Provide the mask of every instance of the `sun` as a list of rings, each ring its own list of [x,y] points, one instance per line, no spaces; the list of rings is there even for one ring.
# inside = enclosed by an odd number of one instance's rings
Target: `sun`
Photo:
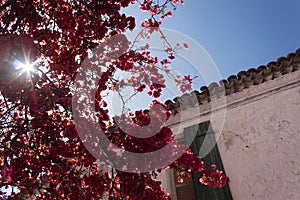
[[[12,73],[15,75],[14,79],[16,79],[31,83],[32,84],[33,84],[33,80],[37,78],[39,75],[39,69],[40,63],[43,61],[39,58],[34,61],[29,61],[29,59],[22,60],[16,59],[13,61],[12,62],[12,67],[13,65],[12,71],[13,69]]]
[[[15,75],[15,79],[18,79],[23,80],[27,82],[33,83],[33,78],[37,76],[38,74],[39,69],[39,64],[41,61],[40,59],[34,60],[36,61],[31,62],[27,59],[23,60],[15,59],[13,62],[14,70],[13,68]]]
[[[31,74],[29,73],[34,73],[36,70],[36,66],[40,61],[40,59],[35,60],[37,61],[31,62],[27,61],[23,62],[19,60],[15,60],[14,65],[16,70],[18,70],[21,74],[24,73]]]
[[[33,72],[34,68],[34,64],[26,62],[27,63],[20,63],[19,66],[23,71],[28,73]]]

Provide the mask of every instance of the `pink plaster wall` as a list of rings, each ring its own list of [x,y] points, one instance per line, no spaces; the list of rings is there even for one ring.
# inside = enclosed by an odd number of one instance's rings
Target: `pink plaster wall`
[[[230,179],[230,186],[234,199],[240,199],[244,200],[251,199],[266,199],[279,200],[283,199],[300,200],[300,87],[296,87],[291,89],[274,94],[267,97],[227,111],[227,116],[222,135],[219,139],[218,143],[225,169]]]

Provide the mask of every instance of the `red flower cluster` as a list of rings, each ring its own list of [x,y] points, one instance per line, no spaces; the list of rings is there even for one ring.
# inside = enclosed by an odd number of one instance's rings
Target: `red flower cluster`
[[[192,90],[192,79],[190,75],[186,75],[182,77],[184,78],[181,78],[181,75],[177,75],[174,80],[176,85],[182,93],[183,92],[184,92]]]
[[[202,184],[211,186],[216,187],[222,187],[227,183],[228,179],[228,177],[222,173],[223,172],[218,170],[214,171],[210,171],[207,170],[203,171],[203,175],[199,180]]]

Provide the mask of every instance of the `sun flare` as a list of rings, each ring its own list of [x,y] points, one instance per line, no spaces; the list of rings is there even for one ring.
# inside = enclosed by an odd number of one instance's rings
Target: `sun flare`
[[[26,72],[27,74],[35,72],[36,67],[35,67],[40,61],[40,59],[38,59],[33,62],[26,61],[24,62],[17,60],[14,62],[14,65],[16,69],[21,71],[21,73],[22,73]]]
[[[28,73],[33,71],[34,69],[34,65],[31,63],[21,63],[20,66],[21,69],[24,69],[22,70]]]

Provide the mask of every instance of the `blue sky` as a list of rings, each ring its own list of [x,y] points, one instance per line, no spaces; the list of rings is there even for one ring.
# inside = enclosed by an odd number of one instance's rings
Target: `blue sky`
[[[247,70],[252,67],[256,68],[267,63],[287,54],[294,51],[300,47],[300,0],[230,0],[226,1],[222,0],[186,0],[184,6],[178,6],[176,10],[171,18],[166,18],[163,23],[162,28],[172,29],[188,36],[201,45],[207,52],[220,72],[220,76],[212,81],[219,81],[231,75],[235,75],[242,70]],[[195,79],[193,85],[193,89],[197,90],[204,85],[209,85],[211,81],[204,81],[202,76],[194,70],[186,61],[179,59],[172,63],[174,68],[182,74],[190,73],[193,76],[197,76],[200,78]],[[146,95],[136,97],[129,103],[129,107],[136,108],[145,108],[146,105],[151,102]],[[138,24],[149,15],[140,11],[138,5],[126,9],[126,13],[135,17]],[[172,90],[167,85],[167,89],[163,90],[162,96],[159,98],[162,102],[180,95]],[[117,102],[112,105],[117,105]]]
[[[300,0],[230,0],[226,1],[218,0],[186,0],[184,6],[178,6],[172,17],[165,20],[162,27],[173,29],[189,36],[195,40],[205,48],[216,64],[221,73],[221,77],[225,78],[232,74],[236,74],[240,71],[266,64],[270,61],[276,60],[279,56],[284,56],[300,47]],[[136,10],[133,7],[128,13],[135,15],[138,20],[144,15],[138,15]]]

